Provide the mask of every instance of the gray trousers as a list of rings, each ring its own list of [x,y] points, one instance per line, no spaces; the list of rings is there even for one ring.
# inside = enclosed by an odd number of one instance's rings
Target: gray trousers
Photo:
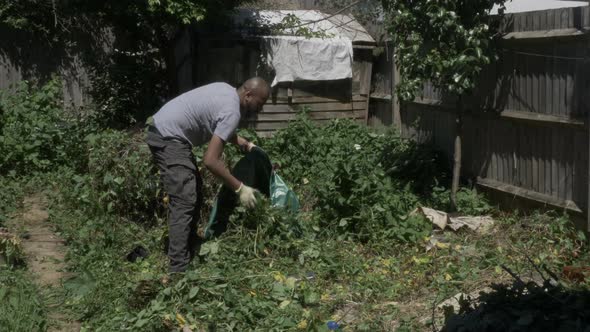
[[[152,153],[154,161],[158,166],[163,186],[169,197],[169,218],[168,222],[169,232],[169,239],[168,254],[170,262],[169,272],[184,272],[193,257],[198,240],[196,229],[202,202],[202,180],[197,168],[191,145],[187,142],[162,137],[155,128],[149,126],[146,141]]]

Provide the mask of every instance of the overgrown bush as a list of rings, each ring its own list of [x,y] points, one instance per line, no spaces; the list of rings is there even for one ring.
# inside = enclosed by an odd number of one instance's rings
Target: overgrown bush
[[[457,193],[457,212],[467,215],[484,215],[490,213],[493,209],[487,199],[480,194],[474,189],[463,187]],[[449,189],[441,186],[437,186],[432,189],[431,196],[426,200],[433,207],[440,210],[450,210],[450,198]]]
[[[88,195],[95,195],[88,200],[97,203],[108,212],[125,217],[136,222],[143,223],[153,220],[155,215],[158,211],[162,212],[163,205],[161,199],[163,195],[158,174],[147,145],[143,141],[142,133],[135,135],[120,131],[106,130],[101,132],[89,135],[85,139],[88,149],[88,174],[90,187],[86,188]]]
[[[401,164],[398,159],[408,156],[415,146],[402,139],[394,130],[384,134],[377,134],[365,127],[348,120],[336,120],[325,126],[319,127],[315,126],[304,115],[263,145],[273,156],[272,160],[281,166],[281,172],[303,192],[310,192],[304,204],[312,204],[322,218],[320,227],[336,232],[343,238],[353,238],[366,241],[385,237],[405,241],[414,241],[422,237],[427,227],[421,218],[408,218],[406,214],[418,204],[419,198],[412,190],[410,177],[411,173],[404,174],[405,167],[394,168],[395,163]]]
[[[58,165],[70,165],[78,168],[81,160],[78,156],[83,152],[83,147],[78,144],[84,133],[77,120],[68,116],[63,108],[61,84],[56,78],[40,87],[38,87],[25,81],[20,84],[14,92],[0,91],[0,152],[0,175],[12,174],[20,176],[39,171],[47,171]]]
[[[9,214],[13,212],[18,206],[21,201],[23,194],[23,189],[21,184],[14,177],[4,176],[0,176],[0,188],[2,188],[0,191],[0,226],[1,228],[8,218]]]
[[[108,128],[124,129],[138,123],[142,123],[152,114],[168,95],[168,88],[166,81],[162,79],[166,74],[157,58],[157,54],[150,53],[137,50],[136,52],[130,52],[114,51],[109,60],[94,65],[90,74],[93,82],[90,93],[95,103],[96,110],[93,114],[93,118],[101,127]]]

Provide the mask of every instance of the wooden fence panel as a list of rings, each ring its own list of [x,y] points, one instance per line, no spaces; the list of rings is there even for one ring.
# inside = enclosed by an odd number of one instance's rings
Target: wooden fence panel
[[[575,214],[587,213],[589,156],[588,109],[590,105],[590,66],[587,61],[588,37],[576,29],[589,25],[590,7],[552,10],[517,14],[507,17],[503,24],[507,38],[502,44],[500,61],[482,72],[482,79],[473,98],[467,98],[464,105],[463,174],[466,178],[476,178],[482,186],[558,208],[564,208]],[[454,117],[454,101],[441,95],[427,82],[416,101],[402,105],[401,116],[402,135],[427,143],[432,143],[448,156],[450,167],[453,153]]]
[[[464,107],[466,111],[464,122],[463,175],[467,178],[475,178],[486,187],[580,214],[588,212],[588,177],[589,157],[588,108],[590,104],[590,66],[588,62],[588,36],[577,30],[589,25],[590,8],[584,7],[516,14],[508,17],[503,25],[508,37],[502,45],[501,60],[484,72],[474,98],[467,98]],[[450,165],[453,153],[453,117],[454,101],[439,95],[430,83],[426,83],[419,97],[414,102],[404,104],[402,111],[402,133],[419,141],[432,143],[448,156]]]

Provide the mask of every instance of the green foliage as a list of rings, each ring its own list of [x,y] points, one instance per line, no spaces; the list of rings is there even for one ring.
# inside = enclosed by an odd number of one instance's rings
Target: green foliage
[[[39,297],[38,291],[23,271],[18,271],[8,270],[0,267],[0,329],[4,331],[24,332],[35,331],[45,331],[46,325],[45,309]]]
[[[311,29],[300,20],[296,15],[292,14],[287,14],[280,23],[269,27],[272,34],[283,35],[287,35],[302,36],[306,38],[328,38],[332,36],[323,31],[315,31]]]
[[[484,215],[490,213],[493,209],[488,200],[475,190],[462,187],[457,193],[457,212],[466,215]],[[443,187],[435,187],[432,191],[432,195],[428,201],[431,206],[437,209],[448,211],[451,208],[449,190]]]
[[[79,159],[75,156],[81,152],[78,144],[81,132],[75,119],[71,119],[63,110],[63,105],[61,101],[61,83],[57,80],[53,80],[38,88],[25,81],[20,84],[14,93],[0,92],[0,151],[4,151],[0,157],[0,175],[10,174],[19,176],[39,171],[47,171],[56,164],[69,164],[77,168]]]
[[[394,131],[380,135],[372,132],[367,128],[346,120],[336,120],[323,127],[314,126],[305,115],[263,145],[273,156],[272,160],[284,168],[285,177],[311,195],[306,200],[312,201],[322,220],[320,227],[335,231],[344,237],[356,238],[365,241],[384,237],[415,241],[424,235],[425,225],[417,220],[406,218],[407,213],[417,205],[418,197],[413,193],[409,184],[401,172],[405,169],[393,170],[394,166],[389,167],[393,176],[388,175],[384,165],[394,165],[399,157],[411,155],[407,151],[415,146],[401,139]]]
[[[3,188],[0,191],[0,227],[2,227],[7,220],[9,215],[15,211],[17,207],[18,208],[24,194],[22,186],[20,182],[13,177],[0,176],[0,188]]]
[[[495,56],[493,50],[494,23],[489,14],[490,9],[496,4],[503,6],[505,0],[449,1],[440,1],[420,0],[416,1],[400,0],[382,0],[389,22],[389,31],[397,51],[396,62],[400,71],[401,80],[397,92],[402,100],[413,100],[415,95],[422,87],[424,82],[429,81],[444,93],[461,95],[474,89],[483,67],[491,62]]]
[[[166,74],[158,53],[140,51],[141,47],[148,49],[149,45],[137,45],[127,52],[119,51],[114,52],[107,63],[97,63],[92,66],[89,75],[93,83],[90,91],[93,101],[91,115],[94,121],[101,127],[124,129],[142,122],[154,113],[157,108],[168,93],[169,87],[166,81],[162,79]]]
[[[0,23],[13,28],[38,32],[47,32],[50,27],[51,15],[46,15],[47,12],[52,10],[52,2],[45,0],[12,1],[10,0],[0,0]],[[45,15],[41,15],[42,11]]]
[[[57,63],[82,65],[89,75],[91,84],[88,91],[96,105],[96,117],[100,124],[121,129],[142,121],[155,112],[158,106],[176,92],[176,65],[174,61],[174,46],[181,31],[191,24],[226,13],[244,1],[236,0],[128,0],[114,1],[80,0],[0,0],[0,23],[14,29],[29,33],[24,35],[40,48],[47,48],[49,53],[62,58],[52,59]],[[36,68],[25,68],[35,74]],[[5,50],[5,54],[12,55],[11,50]],[[15,63],[23,59],[10,59]],[[49,61],[42,67],[53,62]]]
[[[203,5],[203,1],[179,0],[148,0],[148,10],[152,12],[163,12],[174,17],[183,24],[189,24],[203,19],[206,13],[206,9]]]
[[[107,130],[86,136],[86,142],[89,150],[88,161],[88,174],[89,186],[84,187],[85,193],[79,196],[88,203],[97,202],[100,207],[139,223],[153,221],[156,213],[163,210],[161,199],[163,195],[160,191],[160,179],[148,148],[144,142],[142,133],[134,136],[124,132]],[[87,179],[81,178],[81,182]]]
[[[57,224],[69,247],[69,269],[77,273],[76,278],[66,282],[65,303],[89,331],[175,331],[186,325],[193,330],[246,331],[280,331],[289,330],[326,331],[326,321],[338,320],[352,331],[380,331],[390,329],[392,321],[398,321],[408,331],[424,329],[423,317],[430,317],[432,303],[474,287],[487,280],[501,279],[497,266],[517,264],[525,253],[533,253],[532,259],[552,268],[573,260],[572,251],[582,258],[585,243],[566,223],[567,218],[532,217],[498,221],[496,232],[501,235],[445,232],[441,244],[426,253],[424,237],[431,228],[424,220],[404,217],[418,204],[446,204],[438,162],[436,156],[391,132],[379,135],[351,122],[339,120],[317,128],[304,116],[269,140],[257,138],[249,132],[243,133],[265,149],[280,166],[279,173],[297,192],[304,207],[302,214],[293,215],[271,208],[263,200],[252,211],[238,208],[226,233],[215,239],[202,244],[187,273],[164,282],[167,261],[164,250],[166,222],[157,207],[158,189],[141,184],[158,182],[150,156],[139,137],[116,131],[96,132],[86,138],[88,171],[84,173],[64,168],[52,175],[59,195],[52,197],[50,220]],[[466,190],[460,194],[463,210],[472,213],[487,211],[487,204],[474,192]],[[148,258],[130,264],[124,257],[137,245],[143,245],[151,253]],[[404,310],[406,299],[426,297],[423,311]],[[219,184],[205,174],[207,201],[211,199]],[[241,157],[234,148],[227,148],[225,160],[232,165]],[[122,222],[127,218],[136,221],[155,220],[151,223]],[[393,220],[383,220],[390,212]]]

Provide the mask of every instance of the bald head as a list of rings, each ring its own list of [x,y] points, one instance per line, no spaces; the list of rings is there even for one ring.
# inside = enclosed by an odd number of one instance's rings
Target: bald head
[[[259,77],[253,77],[244,82],[238,89],[238,93],[240,100],[240,104],[241,110],[244,115],[251,113],[260,111],[262,107],[266,102],[270,95],[270,87],[268,83],[263,79]]]
[[[269,98],[270,92],[270,87],[268,83],[262,78],[258,77],[254,77],[249,79],[243,83],[242,88],[246,90],[251,91],[255,94],[265,99],[265,100]]]

